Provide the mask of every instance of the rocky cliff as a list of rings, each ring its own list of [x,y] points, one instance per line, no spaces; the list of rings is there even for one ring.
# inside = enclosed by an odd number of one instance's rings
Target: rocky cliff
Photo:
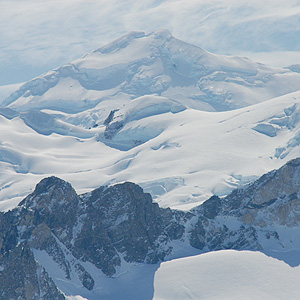
[[[64,297],[57,289],[34,255],[40,251],[47,254],[60,268],[64,272],[66,280],[78,280],[87,290],[93,290],[94,280],[83,264],[89,262],[95,266],[107,276],[113,276],[122,259],[127,262],[156,263],[164,259],[172,250],[169,241],[182,238],[185,229],[186,213],[159,208],[158,204],[152,202],[151,194],[145,194],[140,187],[132,183],[119,184],[111,187],[101,187],[88,194],[78,196],[70,184],[56,177],[51,177],[43,180],[37,185],[33,193],[24,199],[15,210],[1,214],[0,224],[1,228],[0,235],[0,260],[1,272],[0,272],[2,299],[47,299],[63,299]]]
[[[176,243],[189,244],[203,252],[224,249],[239,249],[258,250],[285,260],[292,265],[300,264],[300,245],[297,239],[300,232],[300,202],[299,197],[300,175],[300,158],[290,162],[278,170],[268,173],[249,186],[236,190],[225,198],[214,196],[189,212],[185,212],[160,208],[139,186],[128,182],[109,187],[101,187],[89,193],[78,196],[69,183],[55,177],[46,178],[37,185],[33,193],[26,197],[14,210],[0,214],[0,299],[65,299],[64,293],[60,290],[56,280],[49,275],[47,261],[53,262],[66,281],[79,285],[90,291],[94,290],[95,280],[95,272],[91,272],[91,265],[104,275],[110,277],[115,275],[119,267],[125,263],[138,263],[155,264],[166,259],[175,251]],[[291,258],[289,251],[299,253]]]
[[[226,197],[221,199],[218,197],[214,196],[198,207],[195,208],[191,211],[198,216],[191,232],[190,241],[193,246],[206,251],[225,249],[238,249],[259,250],[276,257],[284,260],[291,265],[296,265],[300,264],[300,246],[298,239],[300,232],[300,159],[298,158],[289,162],[279,169],[270,172],[264,175],[252,184],[240,189],[234,191]],[[295,257],[288,254],[292,252],[297,253]]]

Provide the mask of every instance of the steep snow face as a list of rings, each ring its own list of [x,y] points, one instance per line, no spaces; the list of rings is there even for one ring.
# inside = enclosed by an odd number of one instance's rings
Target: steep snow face
[[[47,108],[70,113],[82,112],[88,109],[116,109],[125,103],[140,96],[156,94],[181,102],[183,105],[207,111],[221,111],[234,109],[256,103],[300,89],[300,74],[287,69],[269,68],[245,58],[214,55],[202,49],[184,42],[175,38],[166,29],[146,35],[142,32],[132,32],[68,65],[49,72],[26,83],[4,100],[3,104],[19,111]],[[124,99],[123,94],[128,96]],[[109,105],[105,100],[109,100]]]

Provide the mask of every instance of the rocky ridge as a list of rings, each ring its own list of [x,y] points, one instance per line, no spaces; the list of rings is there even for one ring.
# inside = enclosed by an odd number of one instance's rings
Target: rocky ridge
[[[225,249],[237,249],[258,250],[270,255],[283,259],[292,266],[300,263],[300,255],[292,257],[279,255],[293,250],[300,254],[300,244],[297,240],[300,229],[300,202],[299,197],[300,175],[300,159],[295,159],[279,169],[266,174],[249,186],[236,190],[224,198],[214,196],[189,212],[160,208],[157,203],[153,203],[151,196],[135,184],[127,182],[108,187],[103,186],[87,194],[78,195],[69,183],[55,177],[44,178],[36,187],[33,193],[28,196],[14,210],[0,214],[0,299],[64,299],[64,291],[60,291],[54,278],[50,277],[41,255],[45,256],[59,267],[66,281],[75,282],[91,292],[94,287],[95,279],[87,266],[91,264],[108,277],[114,276],[122,263],[138,263],[155,264],[168,258],[176,250],[173,241],[184,244],[189,244],[203,252]]]
[[[108,276],[114,275],[117,267],[121,265],[121,258],[127,262],[156,263],[164,259],[172,250],[169,244],[171,240],[181,238],[184,232],[185,213],[159,208],[158,204],[152,202],[151,194],[145,194],[139,186],[128,182],[110,187],[101,187],[88,194],[78,196],[70,184],[56,177],[51,177],[43,180],[37,185],[33,193],[24,199],[16,209],[1,215],[1,223],[0,244],[1,248],[0,261],[1,269],[0,275],[3,299],[27,299],[63,299],[62,295],[54,286],[52,280],[47,277],[43,268],[34,257],[35,251],[43,251],[59,266],[64,273],[67,280],[78,280],[87,290],[93,290],[94,280],[81,262],[87,262],[91,263]],[[8,276],[8,270],[18,270],[24,273],[18,279],[13,276]],[[28,273],[33,275],[29,279],[29,288],[27,283]],[[13,256],[19,256],[16,266]],[[11,289],[10,281],[15,282],[13,287],[14,293]],[[47,293],[43,292],[42,286],[46,286]]]
[[[239,249],[258,250],[284,260],[291,265],[299,265],[300,261],[300,245],[297,240],[297,236],[300,231],[300,192],[299,188],[300,184],[300,159],[298,158],[289,162],[278,170],[272,171],[264,175],[252,184],[244,188],[235,190],[225,198],[221,198],[214,196],[202,204],[191,211],[199,217],[191,234],[191,245],[206,251],[226,249]],[[296,256],[290,257],[289,252],[297,252]]]

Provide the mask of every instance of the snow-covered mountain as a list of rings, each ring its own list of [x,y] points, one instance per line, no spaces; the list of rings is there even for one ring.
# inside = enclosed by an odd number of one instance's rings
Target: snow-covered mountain
[[[299,83],[300,75],[287,69],[272,68],[253,62],[246,58],[215,55],[195,46],[186,43],[173,37],[169,31],[163,30],[146,35],[142,32],[132,32],[109,44],[71,63],[32,80],[22,86],[4,101],[4,105],[19,111],[27,111],[31,109],[49,109],[69,113],[81,112],[91,108],[88,114],[94,116],[86,121],[87,114],[72,123],[79,123],[85,127],[93,126],[95,121],[102,121],[106,117],[104,108],[111,110],[116,109],[136,98],[147,95],[159,95],[180,103],[184,106],[207,111],[223,111],[243,107],[299,90]]]
[[[268,67],[245,58],[216,55],[174,38],[166,29],[149,34],[133,32],[67,65],[49,72],[22,85],[7,97],[1,100],[0,170],[1,174],[0,206],[2,210],[14,207],[30,190],[44,176],[56,175],[71,182],[79,192],[89,191],[100,185],[121,182],[129,180],[138,183],[162,205],[187,209],[200,203],[213,194],[224,196],[236,187],[251,181],[269,170],[280,167],[289,160],[299,156],[299,106],[300,74],[288,69]]]
[[[300,258],[299,229],[299,185],[300,129],[300,72],[295,66],[288,69],[268,67],[245,58],[216,55],[174,38],[167,30],[150,33],[133,32],[67,65],[49,72],[19,86],[1,87],[0,92],[0,211],[0,233],[0,298],[92,300],[129,299],[230,299],[237,298],[254,299],[296,298],[299,293],[298,283]],[[179,290],[174,282],[181,283]]]

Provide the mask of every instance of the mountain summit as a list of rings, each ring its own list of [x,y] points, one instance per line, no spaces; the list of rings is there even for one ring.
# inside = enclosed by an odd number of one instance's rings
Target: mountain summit
[[[46,108],[64,112],[78,113],[91,108],[94,113],[104,109],[116,109],[139,97],[147,95],[159,95],[178,102],[185,106],[207,111],[218,111],[231,110],[260,102],[295,91],[300,89],[299,79],[300,75],[287,69],[271,68],[254,62],[246,58],[217,55],[212,54],[200,48],[184,42],[172,36],[168,30],[162,30],[152,33],[132,32],[99,49],[94,51],[67,65],[49,72],[26,83],[4,101],[5,106],[21,111]],[[89,122],[85,126],[95,125]]]

